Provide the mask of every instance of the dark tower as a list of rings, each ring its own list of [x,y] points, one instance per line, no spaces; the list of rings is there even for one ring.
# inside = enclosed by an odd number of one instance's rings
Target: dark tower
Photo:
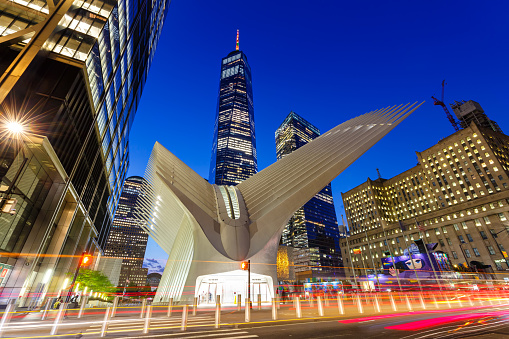
[[[284,245],[296,248],[295,271],[298,272],[312,270],[314,277],[318,272],[320,276],[324,275],[333,276],[339,273],[342,265],[341,253],[339,245],[339,232],[332,194],[331,184],[329,184],[310,200],[292,216],[283,232],[281,242]],[[320,130],[294,112],[290,112],[275,134],[277,154],[278,160],[308,143],[320,135]]]
[[[219,91],[212,152],[209,182],[220,185],[235,185],[246,179],[257,172],[257,163],[255,129],[251,71],[246,55],[239,48],[237,31],[237,41],[236,50],[228,54],[228,56],[222,59]]]

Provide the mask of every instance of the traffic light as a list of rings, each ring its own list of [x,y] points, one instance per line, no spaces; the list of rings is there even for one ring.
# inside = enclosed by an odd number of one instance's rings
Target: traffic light
[[[91,254],[83,253],[80,262],[80,267],[85,267],[89,266],[92,260],[92,256]]]
[[[244,270],[249,270],[249,262],[245,261],[244,261],[242,262],[241,263],[241,269]]]

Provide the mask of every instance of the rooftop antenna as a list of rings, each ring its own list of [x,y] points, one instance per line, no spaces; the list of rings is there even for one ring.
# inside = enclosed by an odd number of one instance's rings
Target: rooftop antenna
[[[238,52],[239,48],[239,30],[237,30],[236,45],[236,49]]]
[[[382,179],[381,178],[380,172],[378,168],[376,168],[377,173],[378,177],[378,179]]]

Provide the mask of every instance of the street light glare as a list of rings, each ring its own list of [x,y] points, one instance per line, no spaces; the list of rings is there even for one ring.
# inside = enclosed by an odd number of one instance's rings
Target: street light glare
[[[22,132],[23,131],[23,127],[20,123],[16,122],[9,122],[7,125],[8,130],[12,133],[17,134]]]

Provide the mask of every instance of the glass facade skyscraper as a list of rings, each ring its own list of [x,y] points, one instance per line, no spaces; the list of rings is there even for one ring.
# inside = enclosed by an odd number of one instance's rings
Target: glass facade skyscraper
[[[328,184],[292,216],[283,232],[281,240],[281,244],[296,248],[294,259],[295,268],[296,272],[310,271],[321,276],[324,274],[333,276],[341,271],[342,262],[339,244],[339,232],[332,194],[331,184]],[[278,160],[308,143],[320,135],[320,130],[294,112],[290,113],[275,133],[277,156]]]
[[[126,179],[120,199],[104,251],[106,257],[110,257],[123,258],[120,273],[119,282],[118,286],[127,286],[130,284],[134,284],[138,286],[145,286],[148,272],[148,268],[142,268],[143,261],[145,254],[148,238],[148,234],[141,228],[138,220],[136,217],[139,206],[138,201],[139,197],[144,194],[143,187],[145,181],[142,177],[134,176]]]
[[[235,185],[246,179],[257,172],[257,159],[253,99],[251,70],[245,54],[239,49],[228,54],[228,56],[222,59],[219,90],[211,161],[209,181],[214,184],[223,185]]]
[[[10,267],[9,277],[2,280],[0,304],[15,298],[21,304],[43,302],[45,294],[58,291],[62,286],[66,273],[75,269],[80,254],[85,250],[97,254],[104,248],[129,164],[129,133],[171,0],[62,0],[58,2],[41,0],[8,2],[0,6],[0,33],[3,42],[0,48],[0,100],[3,119],[0,123],[0,180],[0,193],[3,201],[17,199],[16,212],[12,215],[2,214],[0,221],[0,235],[4,240],[0,246],[1,252],[30,253],[30,259],[2,256],[0,262]],[[21,122],[24,132],[19,134],[5,133],[5,124],[12,121]]]

